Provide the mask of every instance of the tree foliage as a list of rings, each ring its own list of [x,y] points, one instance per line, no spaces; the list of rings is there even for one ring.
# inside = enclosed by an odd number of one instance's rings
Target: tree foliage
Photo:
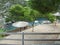
[[[56,17],[53,15],[51,14],[53,13],[49,13],[47,16],[48,20],[49,20],[53,23],[54,22]]]
[[[29,0],[30,7],[40,12],[41,13],[43,14],[41,15],[47,18],[52,22],[53,22],[55,18],[52,14],[53,13],[59,11],[60,1],[60,0]],[[51,13],[51,14],[50,15],[50,13]]]
[[[44,14],[45,13],[49,13],[58,11],[59,6],[60,4],[60,0],[30,0],[29,3],[32,8],[39,11],[40,12]]]
[[[40,15],[40,13],[39,12],[28,7],[25,7],[25,10],[24,15],[26,20],[31,21],[35,21]]]
[[[6,22],[10,21],[14,21],[23,20],[23,14],[24,16],[23,12],[24,10],[23,6],[22,6],[18,4],[14,5],[12,5],[9,10],[10,15],[8,15],[7,19],[6,17]],[[20,18],[21,18],[21,19],[20,20]]]
[[[24,7],[18,4],[16,5],[11,6],[11,8],[9,10],[10,14],[7,19],[7,21],[14,21],[12,20],[17,21],[31,21],[29,22],[36,20],[40,15],[38,11],[34,10],[29,7]]]

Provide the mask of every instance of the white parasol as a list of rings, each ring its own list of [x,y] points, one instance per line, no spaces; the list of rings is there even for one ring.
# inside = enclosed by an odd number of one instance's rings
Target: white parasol
[[[57,17],[58,16],[60,16],[60,12],[55,13],[53,14],[56,18],[55,20],[57,20]],[[56,26],[56,22],[55,21],[55,26]]]
[[[60,16],[60,13],[58,12],[53,14],[55,16]]]
[[[17,27],[24,27],[28,26],[28,22],[22,21],[18,21],[20,22],[16,22],[12,24],[12,26]]]

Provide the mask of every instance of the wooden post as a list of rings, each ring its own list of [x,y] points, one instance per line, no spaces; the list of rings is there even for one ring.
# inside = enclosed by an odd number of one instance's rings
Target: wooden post
[[[24,45],[24,32],[22,32],[22,45]]]

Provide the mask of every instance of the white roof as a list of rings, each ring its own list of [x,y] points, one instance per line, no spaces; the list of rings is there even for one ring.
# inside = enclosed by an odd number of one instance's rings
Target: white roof
[[[20,21],[18,22],[16,22],[12,24],[12,26],[17,27],[24,27],[28,26],[28,22]]]

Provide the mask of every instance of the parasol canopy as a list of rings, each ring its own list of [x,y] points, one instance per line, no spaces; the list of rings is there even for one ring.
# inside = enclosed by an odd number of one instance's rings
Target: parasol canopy
[[[18,21],[20,22],[16,22],[12,24],[12,26],[17,27],[25,27],[29,25],[28,22],[22,21]]]

